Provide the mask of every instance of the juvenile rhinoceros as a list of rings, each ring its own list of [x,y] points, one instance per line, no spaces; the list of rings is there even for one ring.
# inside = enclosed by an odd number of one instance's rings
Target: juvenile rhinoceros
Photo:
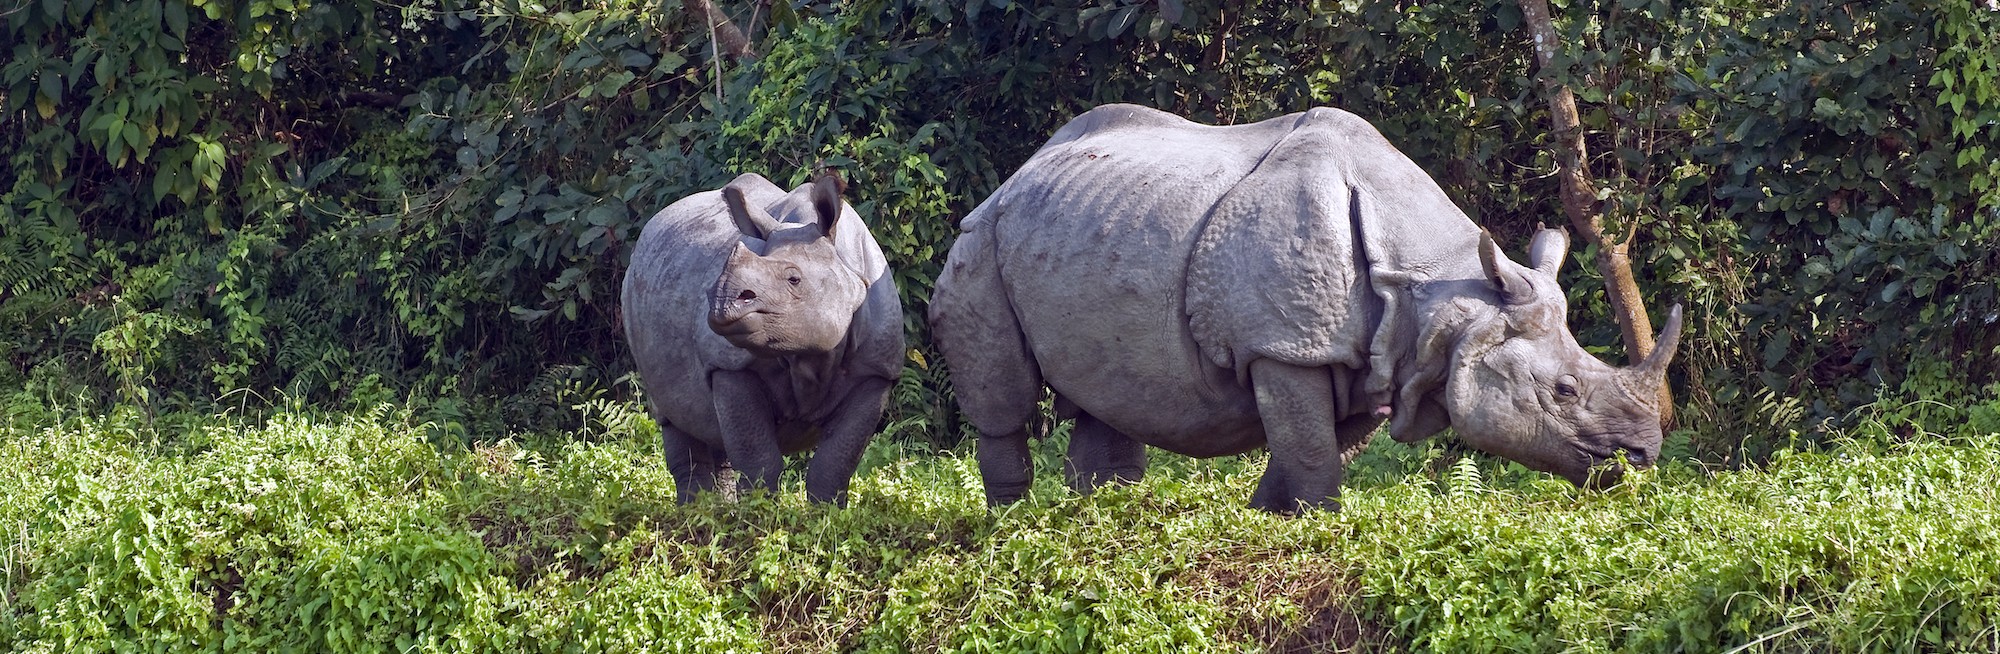
[[[1300,505],[1335,508],[1346,460],[1386,418],[1394,439],[1412,442],[1451,427],[1470,445],[1583,484],[1621,449],[1632,464],[1648,465],[1662,442],[1657,390],[1678,341],[1680,308],[1672,310],[1656,351],[1636,368],[1611,368],[1581,349],[1565,326],[1566,301],[1555,277],[1569,243],[1561,231],[1544,231],[1531,240],[1529,268],[1510,262],[1425,173],[1361,118],[1325,107],[1242,126],[1206,126],[1137,105],[1108,105],[1084,113],[1062,129],[965,220],[931,300],[930,319],[966,417],[980,432],[978,457],[989,503],[1013,502],[1033,476],[1024,429],[1047,385],[1062,417],[1075,417],[1067,475],[1083,491],[1109,480],[1137,480],[1145,470],[1144,444],[1201,458],[1233,454],[1268,445],[1272,458],[1250,504],[1286,512]]]
[[[874,432],[904,358],[901,311],[897,291],[879,247],[857,215],[840,199],[841,183],[829,175],[787,193],[759,175],[745,173],[718,191],[701,192],[669,205],[649,220],[635,246],[622,288],[624,330],[662,435],[663,449],[683,502],[716,485],[718,467],[726,462],[738,470],[742,486],[776,490],[785,455],[817,447],[806,473],[807,494],[815,501],[842,501],[864,446]]]

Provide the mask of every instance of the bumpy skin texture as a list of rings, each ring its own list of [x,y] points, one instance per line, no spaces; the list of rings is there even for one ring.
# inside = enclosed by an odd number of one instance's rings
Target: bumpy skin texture
[[[1251,503],[1272,510],[1335,506],[1345,462],[1386,418],[1397,440],[1419,440],[1452,426],[1468,444],[1581,483],[1620,449],[1632,463],[1649,464],[1661,444],[1656,388],[1678,336],[1678,307],[1655,356],[1637,369],[1613,369],[1582,350],[1565,327],[1566,301],[1554,278],[1568,243],[1560,231],[1544,231],[1531,245],[1532,268],[1510,262],[1424,172],[1357,116],[1325,107],[1243,126],[1211,127],[1134,105],[1106,105],[1074,119],[964,221],[931,301],[930,320],[967,418],[981,431],[980,462],[991,503],[1017,500],[1032,476],[1024,430],[1045,385],[1056,393],[1063,414],[1079,418],[1068,474],[1082,491],[1105,481],[1137,479],[1144,466],[1143,444],[1194,456],[1224,456],[1268,445],[1273,459]]]
[[[717,469],[728,463],[739,472],[742,487],[776,490],[785,454],[815,449],[805,480],[812,500],[842,502],[860,455],[874,431],[905,356],[900,303],[883,254],[853,209],[839,200],[836,180],[809,183],[787,193],[759,175],[745,174],[721,190],[695,194],[670,205],[651,218],[637,242],[622,287],[624,329],[655,417],[662,429],[663,449],[683,501],[715,486]],[[742,200],[736,211],[728,205],[731,193]]]

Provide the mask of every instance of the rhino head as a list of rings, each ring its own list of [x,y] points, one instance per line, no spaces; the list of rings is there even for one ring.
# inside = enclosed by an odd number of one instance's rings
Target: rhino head
[[[860,273],[841,260],[832,235],[843,212],[840,179],[829,174],[808,185],[809,209],[793,199],[797,192],[777,206],[786,211],[812,212],[806,220],[782,221],[764,208],[747,202],[739,180],[721,190],[730,215],[744,236],[762,246],[759,252],[739,241],[726,261],[709,297],[708,326],[733,345],[764,357],[830,352],[839,346],[849,331],[851,321],[866,299],[867,285]]]
[[[1456,349],[1443,403],[1455,430],[1468,445],[1563,477],[1580,486],[1603,487],[1616,482],[1624,470],[1616,464],[1619,452],[1635,467],[1649,466],[1657,459],[1663,439],[1659,389],[1680,337],[1681,307],[1673,306],[1654,350],[1639,365],[1623,368],[1606,365],[1581,347],[1566,326],[1567,301],[1555,278],[1569,243],[1563,231],[1550,229],[1538,233],[1529,246],[1532,267],[1519,266],[1500,254],[1490,235],[1481,234],[1480,252],[1483,269],[1499,300],[1496,313],[1469,326]]]

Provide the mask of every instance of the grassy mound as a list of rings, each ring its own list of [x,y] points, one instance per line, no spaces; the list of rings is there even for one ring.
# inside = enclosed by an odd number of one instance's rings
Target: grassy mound
[[[965,452],[915,452],[884,439],[870,449],[847,510],[807,505],[798,491],[678,507],[651,438],[640,429],[574,439],[436,447],[408,415],[386,409],[354,415],[282,415],[258,422],[207,416],[149,425],[131,416],[57,418],[0,432],[0,651],[145,651],[1119,651],[1311,650],[1590,651],[1942,651],[2000,647],[2000,436],[1784,455],[1760,470],[1711,472],[1678,463],[1598,494],[1485,458],[1440,459],[1442,450],[1378,444],[1352,478],[1341,514],[1278,518],[1241,508],[1263,463],[1258,457],[1197,461],[1160,454],[1145,482],[1080,499],[1058,483],[1060,438],[1037,444],[1041,475],[1029,501],[996,511],[983,507],[975,461]]]

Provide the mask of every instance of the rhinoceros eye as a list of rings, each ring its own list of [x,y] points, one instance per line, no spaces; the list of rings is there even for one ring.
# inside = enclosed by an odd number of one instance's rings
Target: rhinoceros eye
[[[788,278],[788,283],[793,286],[797,286],[801,284],[801,279],[798,275],[793,275]]]
[[[1570,398],[1578,397],[1578,392],[1574,384],[1574,377],[1566,375],[1555,384],[1555,392],[1560,396]]]

